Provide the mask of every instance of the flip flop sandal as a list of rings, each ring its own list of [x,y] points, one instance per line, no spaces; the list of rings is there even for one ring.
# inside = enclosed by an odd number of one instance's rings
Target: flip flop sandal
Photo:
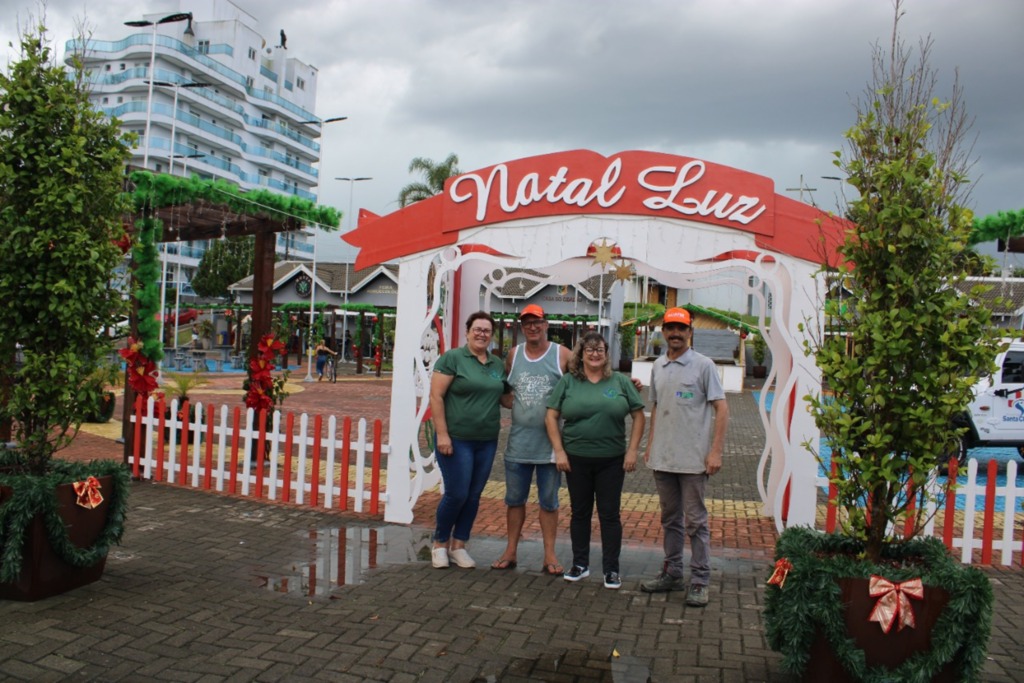
[[[514,570],[517,566],[517,562],[514,560],[500,560],[491,565],[491,569],[496,570]]]
[[[564,573],[564,568],[560,564],[554,563],[550,563],[543,566],[542,570],[542,574],[561,577]]]

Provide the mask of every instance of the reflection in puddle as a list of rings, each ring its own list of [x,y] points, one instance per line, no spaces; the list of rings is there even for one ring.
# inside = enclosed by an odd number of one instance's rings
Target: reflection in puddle
[[[388,525],[379,527],[338,527],[309,529],[309,556],[292,564],[286,573],[276,573],[265,567],[256,568],[254,575],[257,585],[273,592],[287,593],[311,597],[329,597],[334,588],[363,583],[366,572],[381,566],[422,561],[430,556],[430,532],[416,531],[409,528]]]
[[[472,683],[496,683],[527,680],[540,682],[573,681],[580,683],[596,682],[619,683],[643,683],[651,681],[649,661],[638,657],[620,655],[614,650],[610,653],[602,648],[596,648],[597,652],[577,649],[546,653],[532,659],[520,658],[512,660],[499,672],[481,671]]]

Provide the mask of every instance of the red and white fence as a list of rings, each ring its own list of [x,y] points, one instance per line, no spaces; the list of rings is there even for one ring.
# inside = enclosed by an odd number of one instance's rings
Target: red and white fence
[[[197,402],[192,411],[187,400],[179,408],[177,400],[172,400],[168,410],[163,401],[136,399],[133,415],[133,450],[130,462],[134,476],[226,493],[342,511],[364,512],[365,503],[371,516],[381,514],[380,503],[387,500],[381,486],[381,462],[388,449],[382,442],[382,422],[378,419],[372,424],[372,440],[368,440],[367,419],[358,420],[354,437],[351,417],[344,417],[339,434],[336,416],[329,416],[325,433],[323,416],[274,412],[268,418],[267,412],[246,408],[243,421],[242,407],[205,406]]]
[[[959,483],[952,491],[949,483],[955,481],[959,463],[953,458],[949,464],[950,476],[947,483],[941,485],[933,478],[932,487],[942,505],[937,508],[934,502],[923,510],[911,513],[925,516],[924,535],[939,537],[951,552],[959,553],[962,563],[989,565],[996,563],[1007,566],[1013,564],[1015,552],[1019,566],[1024,566],[1024,538],[1014,539],[1021,506],[1024,501],[1024,488],[1016,484],[1018,466],[1014,460],[1006,464],[1006,480],[1004,486],[997,485],[998,464],[994,459],[988,462],[984,480],[980,482],[978,461],[972,457],[968,462],[965,483]],[[826,509],[825,530],[830,533],[836,530],[838,519],[838,510],[836,504],[836,488],[823,477],[818,478],[819,485],[828,485],[828,501]],[[904,528],[904,536],[909,536],[913,528],[913,519],[907,519]],[[996,510],[999,501],[1003,503],[1001,512]],[[958,499],[964,502],[958,511]]]

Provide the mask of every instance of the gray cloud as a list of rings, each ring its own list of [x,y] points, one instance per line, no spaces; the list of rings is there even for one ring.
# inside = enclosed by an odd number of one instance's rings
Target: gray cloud
[[[842,134],[854,121],[852,101],[861,95],[870,75],[872,44],[888,42],[893,10],[889,0],[855,0],[754,2],[734,0],[645,0],[629,3],[605,0],[479,2],[468,0],[316,1],[297,5],[268,0],[240,0],[269,38],[286,29],[292,54],[320,69],[319,115],[348,114],[350,119],[325,130],[323,177],[370,174],[375,180],[358,186],[355,204],[379,213],[392,212],[399,188],[415,179],[407,174],[408,161],[417,155],[440,159],[455,151],[465,171],[520,157],[582,147],[607,154],[629,149],[650,149],[706,159],[770,176],[780,192],[797,185],[802,174],[821,205],[829,204],[837,188],[819,176],[833,174],[831,152],[842,147]],[[974,202],[979,214],[1024,206],[1024,44],[1019,37],[1024,20],[1024,4],[1016,0],[906,0],[902,31],[911,45],[930,33],[934,41],[931,63],[940,73],[943,96],[957,68],[977,132]],[[100,38],[120,36],[120,22],[141,13],[177,5],[109,0],[86,9]],[[61,45],[69,33],[71,16],[83,14],[81,2],[50,0],[48,21]],[[326,202],[347,210],[349,186],[327,180],[321,193]],[[12,16],[0,19],[2,45],[14,37]]]

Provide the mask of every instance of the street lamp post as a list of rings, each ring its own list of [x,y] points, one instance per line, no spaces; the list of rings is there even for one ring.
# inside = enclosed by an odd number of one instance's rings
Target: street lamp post
[[[145,142],[143,158],[143,168],[147,170],[150,144],[152,104],[154,81],[156,43],[158,26],[162,24],[188,20],[188,24],[185,30],[185,34],[192,34],[192,20],[193,16],[191,12],[180,12],[165,16],[155,21],[151,21],[144,19],[124,22],[126,26],[135,27],[152,26],[151,52],[148,73],[148,86],[145,127],[144,132]],[[165,332],[166,278],[167,274],[166,251],[165,247],[163,257],[161,289],[160,338],[161,345],[165,344]],[[162,359],[158,365],[158,373],[162,378]],[[173,143],[171,153],[173,154]]]
[[[313,354],[312,355],[313,330],[315,319],[316,273],[316,257],[318,229],[314,226],[313,231],[313,247],[312,280],[310,292],[309,327],[309,333],[307,337],[307,374],[304,381],[313,382],[312,372]],[[323,133],[321,132],[321,140],[318,155],[318,168],[317,199],[319,200],[322,188],[322,182],[320,178],[323,172]],[[318,124],[322,126],[329,123],[347,120],[347,116],[328,117],[320,121],[301,121],[302,124]]]
[[[372,180],[372,177],[336,177],[335,180],[347,181],[350,185],[348,214],[349,220],[349,230],[356,228],[354,216],[352,216],[353,208],[354,186],[356,182]],[[343,322],[342,343],[346,344],[347,333],[349,286],[349,275],[351,268],[351,264],[346,263],[343,299]],[[348,349],[343,349],[342,359]]]

